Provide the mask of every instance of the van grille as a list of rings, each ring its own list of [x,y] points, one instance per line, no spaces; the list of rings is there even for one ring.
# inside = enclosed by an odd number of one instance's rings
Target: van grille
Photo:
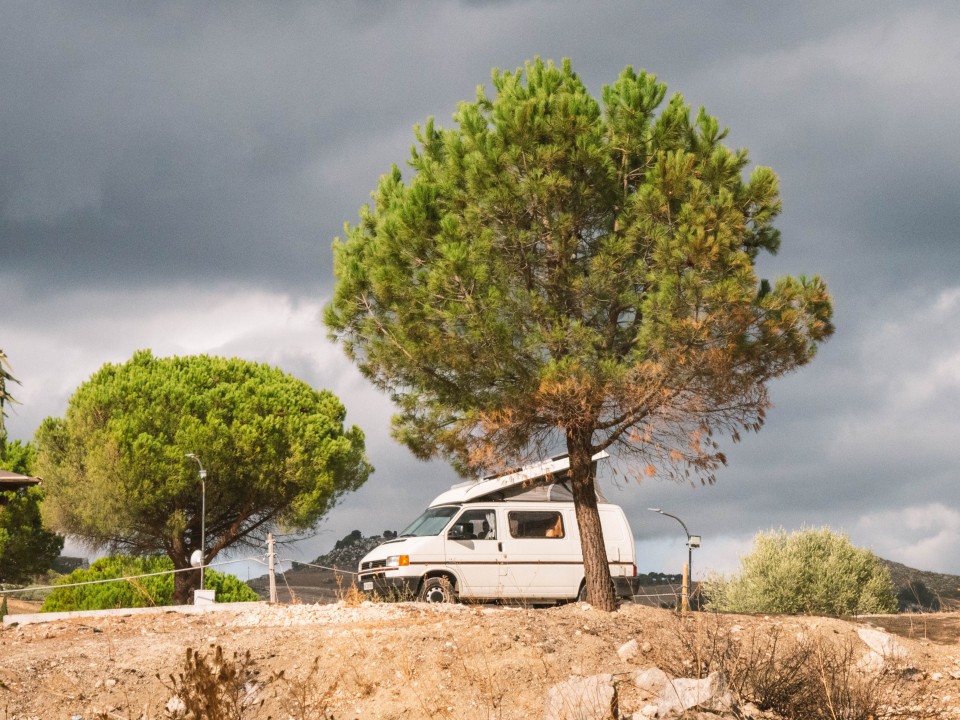
[[[378,568],[385,567],[387,561],[383,560],[375,560],[361,563],[361,570],[365,570],[374,569]]]

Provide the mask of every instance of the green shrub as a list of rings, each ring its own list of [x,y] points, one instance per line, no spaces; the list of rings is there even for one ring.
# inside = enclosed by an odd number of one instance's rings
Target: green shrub
[[[216,599],[217,603],[240,602],[256,602],[260,600],[258,594],[248,585],[233,575],[208,569],[205,572],[205,584],[208,589],[214,589],[216,593]]]
[[[50,593],[41,608],[41,612],[126,608],[171,605],[175,578],[172,573],[128,580],[59,588]],[[97,560],[86,570],[75,570],[61,580],[59,584],[68,584],[148,574],[174,570],[172,562],[167,556],[135,557],[116,555]],[[234,576],[207,569],[205,573],[206,588],[216,590],[216,602],[258,601],[257,594]]]
[[[736,612],[815,614],[838,616],[877,613],[891,613],[897,611],[897,598],[888,571],[876,556],[868,550],[855,547],[846,535],[823,529],[804,529],[788,535],[784,530],[756,534],[753,553],[741,558],[740,574],[730,578],[715,578],[707,581],[704,591],[708,599],[707,609]]]
[[[900,610],[932,611],[937,612],[941,610],[941,601],[939,596],[928,588],[921,580],[907,580],[906,585],[899,590],[897,597]]]

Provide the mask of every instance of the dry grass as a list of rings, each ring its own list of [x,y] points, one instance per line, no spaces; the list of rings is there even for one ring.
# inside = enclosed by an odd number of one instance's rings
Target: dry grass
[[[292,720],[330,720],[334,716],[328,711],[338,687],[338,680],[328,681],[320,667],[319,658],[315,658],[309,669],[304,673],[289,678],[283,670],[270,676],[270,684],[274,686],[274,696],[279,700],[279,704]]]
[[[244,720],[257,717],[264,700],[258,699],[260,686],[257,680],[258,673],[248,651],[242,655],[235,653],[232,658],[226,657],[221,647],[217,644],[209,654],[203,655],[191,648],[187,649],[182,671],[169,677],[170,685],[164,684],[180,700],[179,707],[168,711],[170,715],[178,720]]]
[[[874,720],[881,717],[892,717],[889,708],[904,701],[906,669],[893,658],[886,658],[879,667],[864,662],[864,645],[854,637],[824,630],[798,632],[780,624],[772,624],[744,631],[729,624],[723,616],[701,614],[676,621],[674,646],[661,647],[657,665],[673,676],[702,678],[715,671],[725,673],[729,689],[740,704],[752,703],[762,710],[769,710],[788,720]]]

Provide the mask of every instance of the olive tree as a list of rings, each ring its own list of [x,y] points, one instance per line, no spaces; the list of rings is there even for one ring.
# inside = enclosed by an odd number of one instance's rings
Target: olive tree
[[[44,514],[52,526],[94,547],[137,555],[166,554],[176,570],[188,570],[192,553],[204,544],[204,564],[210,563],[223,549],[240,544],[258,546],[271,528],[305,530],[315,525],[343,494],[361,486],[372,470],[364,455],[364,436],[357,427],[344,428],[345,408],[331,392],[317,390],[278,369],[244,360],[205,356],[155,358],[150,351],[138,351],[128,363],[105,365],[72,394],[64,418],[47,418],[37,431],[38,469],[43,476],[46,495]],[[199,572],[177,573],[173,601],[184,604],[199,582]],[[197,464],[186,454],[197,454],[206,470],[206,519],[200,517],[203,502]],[[207,535],[201,544],[201,526]]]
[[[729,578],[714,578],[707,582],[704,591],[708,598],[708,608],[723,611],[758,613],[820,614],[836,616],[897,612],[898,602],[889,572],[880,559],[868,550],[854,546],[847,536],[825,528],[808,528],[789,534],[784,530],[759,533],[755,536],[753,550],[740,560],[740,572]]]
[[[702,109],[694,115],[678,93],[662,106],[667,87],[650,74],[627,67],[596,101],[566,60],[560,67],[537,59],[514,72],[492,71],[493,97],[480,88],[475,101],[460,103],[452,129],[441,129],[431,120],[417,129],[407,182],[396,166],[379,180],[372,203],[333,245],[337,288],[324,316],[331,333],[362,371],[398,403],[393,432],[420,457],[448,456],[463,473],[509,467],[561,446],[568,454],[589,596],[596,607],[615,607],[598,513],[592,455],[611,448],[640,474],[711,481],[724,460],[715,436],[760,428],[768,405],[767,382],[808,362],[832,331],[830,298],[821,279],[784,277],[771,284],[757,278],[753,265],[760,252],[777,252],[781,235],[772,223],[780,210],[777,176],[769,168],[755,167],[747,177],[747,152],[724,146],[725,129]]]

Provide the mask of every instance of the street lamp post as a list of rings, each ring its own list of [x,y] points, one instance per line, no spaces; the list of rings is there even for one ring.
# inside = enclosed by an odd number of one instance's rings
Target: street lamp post
[[[685,533],[687,538],[688,558],[686,583],[684,583],[684,594],[682,601],[685,608],[689,609],[689,593],[692,589],[692,548],[700,546],[700,536],[696,535],[691,535],[685,523],[678,517],[666,512],[659,508],[648,508],[648,510],[670,517],[678,521],[681,525]]]
[[[201,481],[202,491],[201,530],[200,564],[201,578],[201,589],[204,588],[205,547],[205,480],[207,473],[196,454],[190,453],[184,456],[195,460],[199,467],[199,477]]]

